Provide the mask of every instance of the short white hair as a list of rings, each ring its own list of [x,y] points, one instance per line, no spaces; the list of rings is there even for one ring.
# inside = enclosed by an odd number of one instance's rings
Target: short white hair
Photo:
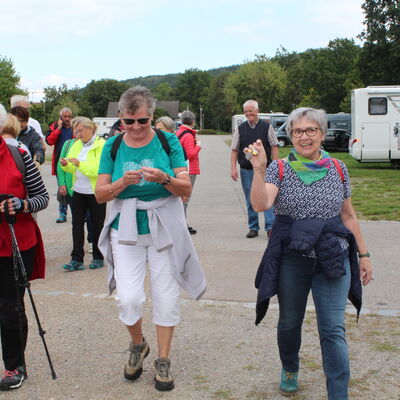
[[[10,100],[10,102],[11,108],[12,108],[18,105],[18,103],[23,102],[28,104],[29,106],[30,102],[29,99],[27,96],[21,95],[13,95]]]
[[[254,100],[247,100],[243,105],[243,109],[248,106],[252,106],[256,109],[259,110],[258,102]]]
[[[0,129],[6,124],[7,118],[7,113],[3,105],[0,102]]]
[[[66,112],[68,112],[72,114],[72,110],[71,109],[67,107],[63,107],[60,111],[59,113],[61,116],[61,113]]]

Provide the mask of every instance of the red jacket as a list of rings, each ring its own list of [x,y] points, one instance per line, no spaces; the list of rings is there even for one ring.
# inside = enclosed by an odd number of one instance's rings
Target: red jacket
[[[52,175],[57,175],[57,164],[60,156],[61,150],[62,149],[58,150],[56,145],[57,145],[61,131],[58,127],[58,121],[57,121],[50,125],[49,130],[46,136],[46,141],[50,146],[54,146],[52,157]]]
[[[181,125],[176,133],[177,137],[183,132],[187,130],[191,132],[186,134],[181,137],[180,142],[186,153],[189,163],[189,175],[200,175],[199,159],[198,155],[201,149],[201,147],[196,144],[197,142],[196,137],[197,131],[193,129],[186,125]]]
[[[45,257],[43,244],[41,234],[39,228],[30,213],[21,213],[16,215],[16,222],[13,226],[20,251],[28,250],[36,245],[35,259],[34,262],[34,268],[30,279],[44,278],[45,272]],[[4,193],[11,194],[21,199],[25,199],[27,195],[27,191],[23,182],[22,175],[15,162],[4,141],[0,138],[0,169],[2,172],[2,179],[0,179],[0,193]],[[12,250],[11,231],[2,213],[0,225],[0,257],[11,257],[13,252]]]

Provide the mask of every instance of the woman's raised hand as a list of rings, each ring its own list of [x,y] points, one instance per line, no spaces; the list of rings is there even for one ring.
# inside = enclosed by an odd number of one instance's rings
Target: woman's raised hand
[[[267,163],[267,157],[261,140],[258,139],[258,140],[244,149],[244,153],[250,155],[250,159],[249,160],[251,163],[254,169],[260,168],[264,168],[265,170]]]

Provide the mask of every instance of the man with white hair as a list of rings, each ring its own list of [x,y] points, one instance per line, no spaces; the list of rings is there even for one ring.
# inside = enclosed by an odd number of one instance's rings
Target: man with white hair
[[[253,209],[250,200],[250,194],[253,177],[253,169],[252,165],[245,155],[243,150],[258,139],[262,141],[268,160],[268,165],[273,160],[278,159],[278,141],[274,129],[267,120],[261,120],[258,116],[258,103],[254,100],[248,100],[243,105],[244,114],[248,120],[239,125],[238,131],[233,134],[231,148],[231,178],[237,182],[238,176],[236,164],[239,162],[242,187],[245,197],[247,206],[249,231],[246,236],[248,238],[254,238],[258,236],[259,227],[258,214]],[[273,208],[264,211],[265,229],[269,238],[274,220]]]
[[[62,148],[65,142],[73,137],[72,129],[71,124],[72,116],[72,112],[70,108],[65,107],[60,110],[59,119],[50,125],[49,130],[46,135],[46,141],[49,146],[54,146],[52,160],[52,175],[57,176],[57,166],[60,156]],[[67,218],[67,204],[60,201],[59,204],[59,216],[55,222],[60,223],[66,222]]]
[[[6,122],[7,118],[7,113],[3,105],[0,102],[0,133],[1,133]]]

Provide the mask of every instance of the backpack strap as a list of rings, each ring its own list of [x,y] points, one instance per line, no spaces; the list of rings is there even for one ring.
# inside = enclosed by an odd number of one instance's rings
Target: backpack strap
[[[160,140],[162,146],[168,157],[171,151],[170,146],[167,139],[165,135],[161,130],[157,129],[155,129],[155,131],[159,140]]]
[[[24,162],[23,157],[19,149],[19,148],[16,147],[12,145],[7,144],[7,146],[11,154],[12,155],[18,169],[22,175],[23,179],[23,183],[25,183],[26,167]]]
[[[161,143],[162,147],[167,155],[169,156],[169,155],[171,151],[170,146],[167,139],[165,135],[161,130],[157,129],[155,129],[156,134],[158,138]],[[111,152],[111,157],[113,161],[115,161],[117,153],[124,135],[125,135],[125,132],[122,133],[117,135],[117,136],[112,145]]]
[[[345,178],[344,175],[342,168],[338,160],[334,158],[332,158],[332,160],[335,166],[337,171],[339,174],[341,178],[342,183],[344,183]]]
[[[190,133],[191,135],[192,131],[188,129],[186,130],[185,130],[179,134],[178,139],[180,140],[184,135]]]
[[[277,161],[278,165],[279,179],[281,181],[283,180],[284,172],[284,166],[283,161],[282,159],[278,159]]]

